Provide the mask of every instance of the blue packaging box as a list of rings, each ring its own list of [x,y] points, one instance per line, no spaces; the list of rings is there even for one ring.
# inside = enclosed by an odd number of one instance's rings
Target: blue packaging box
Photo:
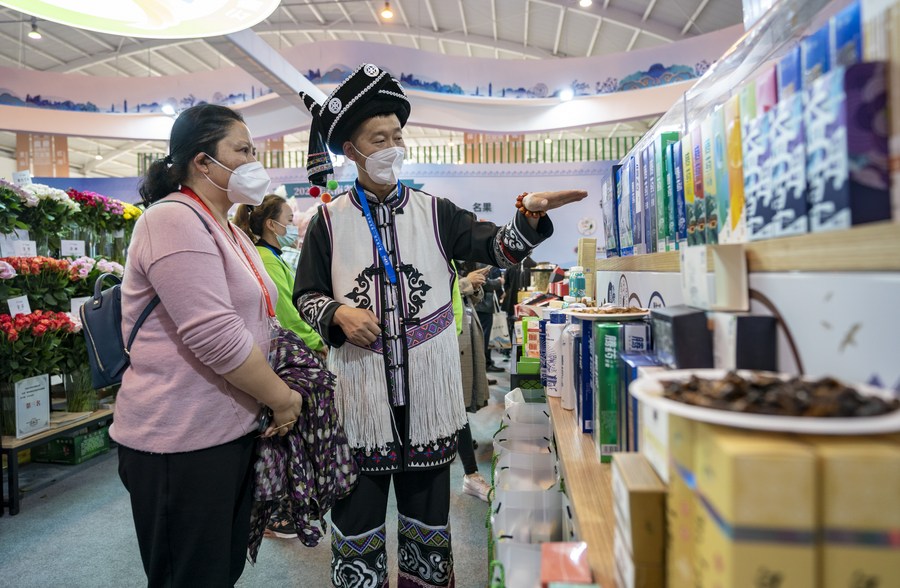
[[[619,430],[622,439],[621,450],[627,452],[636,452],[640,451],[639,441],[640,437],[638,400],[629,394],[630,384],[638,378],[638,371],[640,367],[653,366],[662,366],[663,364],[653,352],[644,352],[621,351],[619,355],[620,378],[619,383]]]
[[[675,220],[676,222],[676,237],[679,248],[686,243],[688,236],[687,230],[688,224],[688,219],[687,208],[685,200],[685,192],[683,166],[683,141],[677,141],[671,145],[672,151],[672,156],[671,163],[674,175]]]
[[[801,47],[797,45],[781,58],[777,67],[778,95],[780,100],[795,94],[802,90],[802,78]]]
[[[607,257],[619,257],[619,244],[618,207],[617,191],[621,175],[621,165],[615,163],[612,167],[610,175],[602,184],[601,205],[604,223],[605,247]]]
[[[884,62],[868,62],[837,68],[815,82],[806,92],[806,107],[804,111],[807,140],[807,166],[810,231],[815,232],[848,228],[854,225],[891,219],[891,207],[887,126],[887,68]]]
[[[772,184],[772,196],[769,207],[775,224],[776,237],[804,234],[808,231],[808,215],[806,169],[806,147],[803,121],[804,117],[803,94],[795,94],[781,100],[772,111],[772,125],[770,129],[770,156],[768,164],[770,171],[769,179]]]
[[[656,202],[655,179],[655,166],[653,154],[653,145],[652,143],[641,151],[643,172],[642,191],[644,216],[643,239],[645,246],[645,251],[648,253],[656,252]]]
[[[830,54],[830,49],[832,41],[831,21],[815,32],[803,39],[801,43],[801,48],[803,75],[803,88],[807,88],[812,82],[830,71],[832,60]]]
[[[617,191],[616,195],[618,210],[619,232],[619,246],[620,256],[630,256],[634,254],[633,239],[633,214],[631,205],[633,188],[633,184],[631,179],[633,172],[633,158],[629,157],[627,161],[617,172],[619,179],[616,187]]]
[[[634,162],[634,167],[631,180],[632,184],[633,244],[634,242],[634,254],[637,255],[647,253],[646,244],[644,241],[644,232],[645,214],[643,196],[644,172],[642,150],[637,150],[633,158]]]
[[[833,17],[831,23],[831,38],[832,42],[830,51],[832,62],[832,67],[853,65],[862,61],[863,57],[862,42],[863,35],[862,31],[861,12],[860,2],[855,1]]]
[[[747,122],[743,139],[743,163],[745,202],[745,214],[747,225],[747,236],[750,241],[775,237],[774,213],[771,204],[772,196],[772,187],[769,176],[770,140],[770,127],[774,111],[770,111]]]

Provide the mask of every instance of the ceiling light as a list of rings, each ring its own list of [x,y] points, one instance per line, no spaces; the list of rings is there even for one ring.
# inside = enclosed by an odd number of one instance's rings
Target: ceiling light
[[[95,156],[95,160],[99,161],[102,160],[103,160],[103,156],[99,153],[99,149],[98,148],[98,152]]]
[[[392,19],[394,15],[390,5],[389,1],[385,1],[384,6],[380,13],[383,18],[388,20]]]
[[[31,21],[31,31],[26,35],[30,38],[34,40],[38,40],[42,39],[42,35],[39,31],[37,25],[37,20],[33,17]]]
[[[544,140],[545,144],[551,144],[552,142],[552,140],[549,136]]]
[[[570,88],[565,88],[560,91],[559,98],[563,102],[572,100],[574,96],[574,91]]]
[[[174,106],[170,103],[166,103],[162,105],[161,110],[164,114],[171,116],[176,114],[176,112]]]
[[[586,8],[591,6],[592,4],[592,0],[579,0],[579,6],[583,8]]]

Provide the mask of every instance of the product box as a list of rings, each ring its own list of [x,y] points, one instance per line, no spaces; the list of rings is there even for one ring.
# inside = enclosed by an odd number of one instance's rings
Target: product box
[[[702,147],[702,166],[703,188],[705,207],[705,243],[714,244],[718,242],[717,191],[718,186],[716,177],[715,146],[714,128],[715,124],[714,114],[710,114],[703,121],[701,125]]]
[[[819,519],[822,541],[819,574],[825,588],[841,588],[857,586],[896,586],[900,580],[900,551],[895,534],[900,527],[900,509],[897,502],[900,495],[900,445],[866,438],[804,437],[800,439],[811,445],[817,457],[819,469],[819,496],[821,501]]]
[[[800,45],[796,45],[790,50],[779,60],[777,68],[777,93],[779,101],[783,100],[802,91],[803,87],[801,49]]]
[[[687,245],[697,245],[697,221],[696,217],[693,172],[692,143],[691,135],[687,134],[681,141],[682,159],[682,171],[685,209],[685,215],[687,234]]]
[[[706,224],[707,220],[706,215],[707,210],[706,206],[704,188],[704,174],[703,170],[704,166],[703,153],[703,133],[701,127],[698,126],[691,130],[692,154],[692,163],[694,194],[694,214],[696,221],[695,236],[696,244],[706,244]]]
[[[806,161],[809,190],[808,195],[810,230],[816,232],[848,228],[854,225],[891,219],[891,201],[888,162],[888,130],[884,124],[887,119],[886,66],[885,62],[866,62],[846,67],[840,66],[818,80],[805,92],[807,105],[804,112],[807,138]]]
[[[726,241],[719,239],[730,211],[729,178],[729,163],[727,150],[725,111],[724,107],[717,107],[712,114],[713,152],[713,162],[715,187],[715,199],[707,199],[707,211],[708,243],[728,242],[731,237],[730,231],[726,231]]]
[[[808,215],[806,169],[806,146],[803,120],[804,116],[803,93],[798,93],[782,99],[774,109],[770,131],[770,156],[767,163],[770,171],[769,178],[772,185],[772,197],[769,202],[768,211],[772,216],[776,237],[804,234],[808,232]]]
[[[673,369],[708,368],[713,367],[711,335],[708,328],[706,314],[702,311],[680,305],[651,309],[650,318],[654,348],[661,362]]]
[[[694,439],[696,422],[679,416],[669,415],[667,422],[668,432],[669,461],[671,466],[666,507],[667,520],[666,575],[668,588],[682,588],[695,586],[694,556],[695,552],[695,526],[698,501],[693,491],[694,481]]]
[[[664,566],[660,564],[650,564],[637,562],[632,559],[627,549],[624,530],[617,524],[614,534],[613,552],[614,556],[617,580],[616,587],[621,588],[661,588],[665,585],[664,574]]]
[[[643,190],[644,210],[645,223],[644,224],[644,240],[647,252],[650,253],[656,252],[658,248],[657,237],[657,216],[655,158],[655,154],[654,143],[651,143],[642,150],[642,168],[644,172]]]
[[[617,187],[618,185],[617,178],[620,174],[621,166],[617,164],[612,167],[610,177],[605,180],[602,185],[601,198],[601,207],[603,215],[606,258],[619,257],[619,233],[618,218]]]
[[[816,530],[817,494],[815,453],[811,448],[784,435],[757,433],[697,423],[694,442],[694,477],[697,495],[703,499],[698,505],[696,524],[702,531],[695,534],[695,584],[704,588],[749,585],[748,578],[763,586],[772,585],[806,587],[817,587]]]
[[[719,234],[719,241],[725,243],[741,243],[746,241],[746,220],[744,214],[744,188],[741,104],[740,96],[733,96],[724,106],[725,143],[728,184],[727,190],[728,198],[720,198],[719,221],[720,225]]]
[[[595,375],[593,382],[596,401],[590,403],[596,407],[595,424],[595,442],[602,463],[608,463],[613,453],[620,451],[619,411],[624,409],[618,403],[619,385],[619,352],[624,351],[646,351],[650,345],[650,325],[643,321],[618,322],[593,322],[594,344],[593,350]]]
[[[770,238],[776,236],[776,229],[772,203],[772,187],[769,176],[769,160],[771,155],[770,136],[771,119],[773,115],[771,111],[752,120],[747,124],[743,138],[743,159],[745,214],[747,229],[747,239],[751,241]]]
[[[744,130],[749,121],[757,116],[757,98],[756,100],[757,86],[755,80],[751,80],[742,87],[738,93],[739,107],[739,111],[742,117],[742,130]]]
[[[33,462],[50,463],[56,463],[72,465],[80,464],[94,457],[108,452],[110,448],[108,426],[104,426],[96,430],[89,432],[85,429],[78,430],[70,436],[62,437],[56,439],[43,446],[34,447],[31,452]]]
[[[583,542],[546,542],[541,544],[541,588],[547,588],[554,582],[589,583],[593,580],[587,553],[587,544]]]
[[[687,223],[685,207],[682,165],[683,157],[681,140],[668,144],[666,156],[668,169],[667,190],[667,211],[669,226],[671,244],[668,250],[678,249],[686,245],[687,237]]]
[[[771,316],[717,312],[707,312],[709,322],[713,327],[713,351],[714,365],[716,369],[732,370],[739,369],[777,371],[777,320]]]
[[[641,150],[637,150],[633,157],[634,165],[633,173],[631,178],[632,188],[633,233],[634,249],[634,254],[637,255],[647,253],[646,244],[644,241],[646,214],[643,197],[644,173],[643,156]]]
[[[862,43],[863,38],[862,25],[862,15],[859,1],[855,1],[832,17],[831,18],[831,66],[833,67],[853,65],[862,61],[863,52]]]
[[[672,180],[674,173],[671,162],[671,145],[679,141],[679,132],[662,132],[655,143],[655,186],[657,205],[657,239],[660,244],[659,251],[674,250],[677,242],[675,208],[674,200],[669,197],[670,191],[674,191]]]
[[[640,451],[640,422],[639,401],[629,394],[630,384],[639,377],[639,369],[643,367],[658,367],[662,368],[662,364],[653,352],[641,352],[619,351],[619,388],[617,397],[618,429],[620,440],[619,446],[621,451],[630,452]]]
[[[680,276],[682,293],[685,304],[696,309],[726,311],[748,311],[750,306],[748,267],[745,247],[741,244],[722,244],[713,246],[708,245],[691,248],[680,251]],[[710,261],[713,269],[711,281],[708,272]]]
[[[633,255],[633,219],[631,206],[630,189],[630,160],[624,164],[615,172],[617,179],[615,187],[618,218],[619,252],[620,256],[628,256]]]
[[[622,529],[627,549],[635,563],[656,564],[662,565],[665,561],[665,509],[666,487],[656,474],[644,456],[638,453],[616,453],[612,460],[612,490],[616,524]]]
[[[801,50],[803,74],[803,89],[808,88],[811,83],[830,71],[832,60],[830,53],[832,38],[831,23],[829,22],[818,30],[801,40]]]
[[[640,452],[644,455],[659,477],[666,484],[670,484],[670,471],[668,441],[668,421],[669,417],[668,412],[639,401],[639,442]],[[649,373],[657,373],[666,369],[662,367],[639,368],[639,378]]]
[[[766,113],[773,109],[780,99],[778,88],[777,73],[776,75],[777,68],[773,65],[755,79],[756,93],[756,106],[755,113],[752,118]]]
[[[575,391],[578,404],[578,414],[583,433],[593,434],[594,430],[595,414],[595,398],[597,366],[597,358],[594,349],[594,334],[591,321],[583,319],[582,324],[580,344],[579,381],[580,389]]]

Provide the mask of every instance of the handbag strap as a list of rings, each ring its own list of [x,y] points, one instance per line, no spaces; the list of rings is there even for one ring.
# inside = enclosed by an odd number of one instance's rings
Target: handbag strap
[[[130,350],[140,328],[153,310],[160,302],[160,298],[157,293],[144,308],[133,326],[124,350],[127,356],[130,354]],[[151,206],[168,203],[178,203],[190,209],[201,222],[209,233],[213,234],[207,222],[194,207],[184,202],[176,200],[161,200]],[[97,284],[101,283],[105,276],[110,276],[113,274],[104,274],[97,280]]]

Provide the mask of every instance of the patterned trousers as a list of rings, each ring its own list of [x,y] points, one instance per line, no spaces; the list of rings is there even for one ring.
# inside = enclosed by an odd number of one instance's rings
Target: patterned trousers
[[[338,588],[387,588],[389,584],[386,548],[386,526],[385,521],[390,484],[392,477],[398,506],[398,588],[454,588],[455,584],[449,522],[449,465],[435,470],[377,475],[361,474],[358,485],[350,495],[337,502],[332,510],[332,584]]]

